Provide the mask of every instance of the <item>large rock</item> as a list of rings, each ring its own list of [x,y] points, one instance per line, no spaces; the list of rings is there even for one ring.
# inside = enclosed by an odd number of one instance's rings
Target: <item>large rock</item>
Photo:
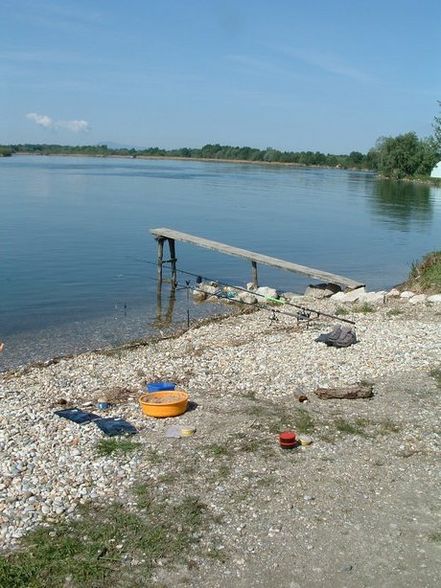
[[[252,293],[244,292],[240,292],[238,296],[239,300],[244,303],[249,304],[255,304],[257,303],[257,299]]]
[[[267,297],[274,298],[278,299],[279,297],[277,290],[274,289],[269,287],[260,287],[255,290],[255,294],[258,295],[259,300],[262,301],[262,297]]]
[[[295,303],[300,301],[303,299],[303,295],[294,293],[292,292],[285,292],[281,294],[281,298],[282,298],[288,302],[292,302]]]
[[[377,304],[381,304],[385,302],[386,296],[387,295],[386,291],[379,291],[377,292],[368,292],[360,297],[359,301],[364,302]]]
[[[229,303],[231,302],[229,299],[221,297],[214,295],[208,295],[206,299],[206,302],[212,303],[216,303],[223,302]]]
[[[204,301],[206,299],[207,295],[206,293],[200,290],[193,290],[193,293],[192,293],[194,301],[200,302]]]
[[[369,398],[373,396],[373,384],[360,382],[346,387],[326,388],[316,388],[315,393],[320,399],[346,399]]]
[[[400,294],[400,298],[407,299],[409,299],[416,295],[415,294],[415,293],[411,291],[405,291]]]
[[[341,302],[345,301],[345,296],[346,296],[344,292],[340,291],[330,297],[331,300],[337,302]]]
[[[398,289],[394,288],[393,288],[386,294],[387,298],[395,298],[400,297],[400,292]]]
[[[349,303],[358,301],[363,296],[366,294],[364,286],[359,288],[355,289],[348,292],[344,292],[340,291],[330,297],[331,300],[336,302]]]
[[[409,303],[414,304],[416,304],[421,303],[426,301],[426,295],[422,294],[421,294],[413,296],[409,299]]]
[[[433,303],[441,303],[441,294],[434,294],[436,295],[431,295],[427,297],[427,301]]]
[[[202,282],[197,289],[204,293],[210,295],[214,295],[217,291],[219,289],[218,285],[214,282]]]
[[[345,292],[345,296],[343,300],[345,302],[355,302],[359,300],[366,294],[365,288],[364,286],[355,289],[348,292]]]
[[[315,285],[309,285],[306,289],[304,295],[310,297],[317,299],[321,299],[330,297],[340,291],[341,291],[341,287],[335,284],[329,283],[322,283]]]

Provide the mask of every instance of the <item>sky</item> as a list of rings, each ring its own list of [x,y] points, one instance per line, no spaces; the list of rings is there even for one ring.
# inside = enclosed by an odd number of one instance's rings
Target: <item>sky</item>
[[[421,137],[431,135],[433,117],[440,111],[436,100],[441,100],[441,0],[271,0],[79,0],[0,0],[0,144],[30,143],[95,144],[172,148],[216,143],[296,151],[309,150],[333,153],[367,152],[379,137],[414,131]]]

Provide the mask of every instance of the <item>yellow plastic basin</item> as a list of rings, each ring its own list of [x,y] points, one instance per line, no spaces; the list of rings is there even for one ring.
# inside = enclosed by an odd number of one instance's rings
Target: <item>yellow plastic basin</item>
[[[140,397],[139,401],[142,412],[146,415],[158,418],[172,417],[182,414],[186,411],[188,403],[189,395],[185,392],[181,390],[170,390],[144,394]]]

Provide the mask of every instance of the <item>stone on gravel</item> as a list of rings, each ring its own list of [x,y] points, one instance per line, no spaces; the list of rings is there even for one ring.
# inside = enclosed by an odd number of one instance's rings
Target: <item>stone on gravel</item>
[[[373,385],[365,383],[358,383],[349,386],[329,388],[316,388],[315,393],[320,399],[345,399],[368,398],[373,397]]]
[[[345,301],[345,296],[346,296],[344,292],[341,291],[334,294],[329,299],[335,302],[341,302]]]
[[[426,295],[422,294],[418,294],[410,298],[409,301],[410,304],[416,304],[421,303],[426,301]]]
[[[427,297],[427,301],[433,303],[441,303],[441,294],[435,294]]]
[[[304,295],[310,297],[317,299],[328,298],[340,291],[341,291],[341,287],[335,284],[329,283],[323,283],[315,285],[309,285],[306,289]]]
[[[192,295],[194,300],[200,302],[204,301],[206,299],[207,295],[206,293],[200,290],[196,289],[197,290],[193,290]]]
[[[297,303],[303,299],[303,295],[294,293],[292,292],[285,292],[280,297],[289,302],[296,303]]]
[[[253,294],[245,292],[240,292],[238,296],[239,300],[247,304],[256,304],[257,302],[257,298]]]
[[[344,301],[347,302],[355,302],[359,300],[362,296],[366,294],[366,292],[365,287],[360,287],[345,293]]]
[[[259,297],[262,301],[262,297],[279,298],[279,296],[277,290],[273,288],[267,287],[259,287],[255,292]]]
[[[377,304],[381,304],[385,303],[386,291],[380,291],[376,292],[368,292],[360,297],[358,301],[362,302]]]
[[[212,295],[216,293],[218,289],[218,285],[216,283],[212,282],[202,282],[199,286],[199,290],[204,293],[210,295]]]

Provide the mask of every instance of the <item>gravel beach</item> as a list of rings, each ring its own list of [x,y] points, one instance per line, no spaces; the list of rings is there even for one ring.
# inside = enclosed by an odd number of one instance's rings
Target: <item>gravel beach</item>
[[[436,376],[441,365],[441,304],[414,304],[392,299],[365,313],[353,305],[346,305],[346,318],[356,321],[357,344],[340,350],[315,341],[319,334],[329,332],[338,321],[319,317],[308,328],[291,317],[259,310],[199,325],[179,335],[140,346],[88,353],[0,375],[0,542],[4,553],[19,547],[21,537],[36,526],[76,517],[79,505],[91,501],[103,504],[121,500],[128,509],[136,507],[132,490],[136,483],[150,484],[155,494],[172,502],[192,495],[202,501],[211,518],[184,561],[169,565],[158,559],[147,585],[170,586],[279,586],[283,587],[336,586],[438,586],[441,580],[441,547],[439,437],[441,383]],[[113,402],[103,416],[122,416],[138,429],[136,451],[101,456],[96,446],[105,436],[93,423],[79,425],[54,415],[54,411],[70,405],[100,414],[95,402],[102,396]],[[155,419],[142,416],[137,401],[147,382],[160,379],[172,380],[191,395],[190,411],[173,419]],[[320,400],[313,392],[318,387],[346,386],[361,381],[373,382],[374,396],[367,400]],[[278,432],[291,430],[311,436],[313,444],[290,451],[278,447]],[[168,439],[165,432],[172,424],[197,429],[189,438]],[[303,299],[304,304],[332,314],[339,309],[337,302]],[[138,562],[125,544],[120,550],[135,578]],[[296,396],[302,392],[309,399],[301,404]]]

